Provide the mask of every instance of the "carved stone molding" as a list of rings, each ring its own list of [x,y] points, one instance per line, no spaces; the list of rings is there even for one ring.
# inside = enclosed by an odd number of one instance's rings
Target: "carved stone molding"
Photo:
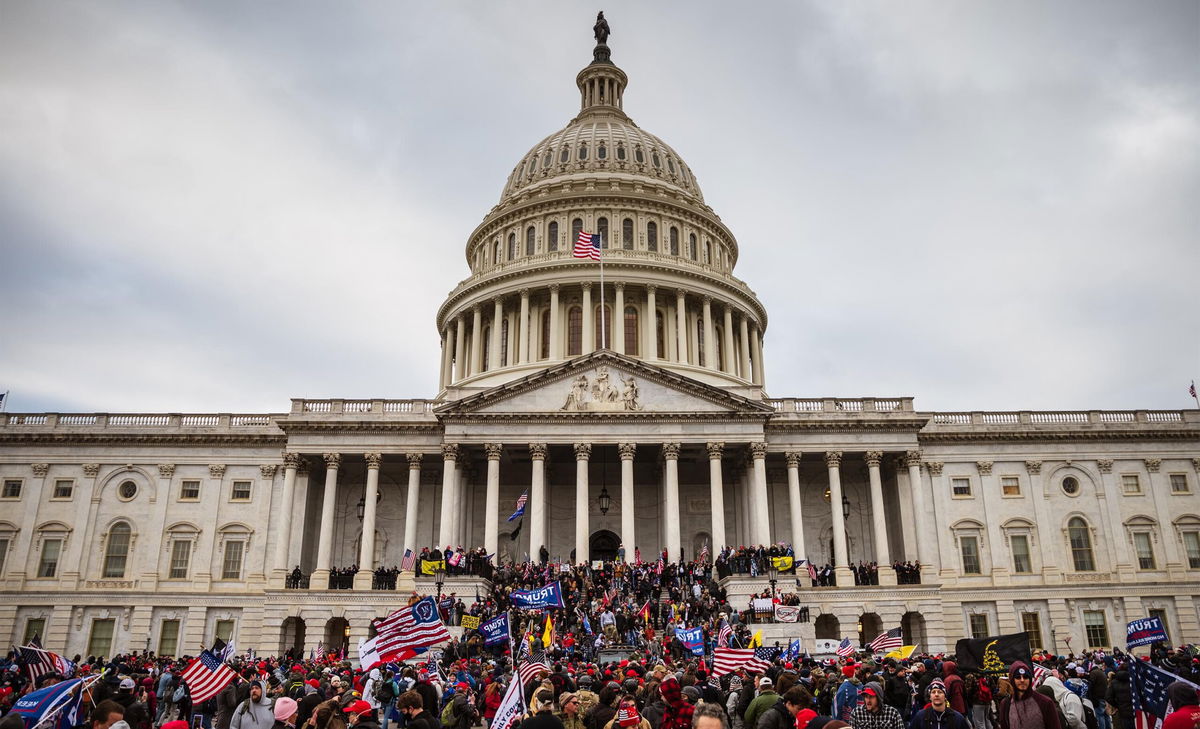
[[[625,287],[625,283],[622,281],[614,282],[614,286],[617,291],[623,291]]]
[[[298,475],[307,475],[310,470],[310,461],[306,458],[300,457],[298,468]]]
[[[585,291],[589,291],[592,287],[592,283],[589,281],[582,281],[581,284],[581,288]]]
[[[826,461],[827,468],[831,468],[840,467],[843,453],[840,451],[827,451],[824,455],[825,463]]]
[[[785,455],[786,465],[790,468],[798,468],[802,459],[802,452],[786,452]]]
[[[460,454],[460,448],[458,444],[443,444],[441,448],[443,457],[443,460],[450,461],[457,461]]]
[[[487,460],[500,460],[503,450],[503,444],[497,443],[484,443],[484,448]]]
[[[1192,458],[1191,460],[1194,470],[1200,471],[1200,458]]]
[[[370,453],[365,453],[364,456],[368,469],[379,469],[381,466],[383,457],[381,453],[375,452]]]
[[[1149,473],[1158,473],[1161,465],[1161,458],[1148,458],[1143,461]]]
[[[100,464],[96,463],[84,463],[82,466],[84,475],[90,477],[96,477],[100,468]]]
[[[871,450],[865,452],[865,460],[868,467],[878,468],[882,462],[883,452],[878,450]]]
[[[977,461],[976,465],[980,475],[987,476],[991,475],[992,473],[994,463],[991,461]]]
[[[545,460],[548,449],[547,443],[530,443],[528,446],[531,458],[534,460]]]
[[[1042,468],[1043,462],[1036,460],[1026,460],[1025,464],[1027,471],[1030,475],[1040,475]]]
[[[326,467],[335,469],[340,467],[342,456],[340,453],[324,453],[323,457]]]
[[[548,287],[551,293],[557,293],[560,289],[560,283],[551,283]]]
[[[573,448],[577,460],[589,460],[592,450],[592,445],[589,443],[574,443]]]
[[[905,465],[908,467],[917,466],[919,467],[922,463],[923,455],[920,450],[912,450],[906,452],[904,457],[905,459]]]
[[[662,455],[665,460],[677,460],[681,449],[681,443],[677,442],[667,442],[662,444]]]
[[[274,478],[278,470],[278,464],[262,464],[260,467],[260,474],[263,479],[270,480]]]
[[[926,463],[929,472],[934,476],[941,476],[944,468],[944,463],[940,461],[931,461]]]
[[[423,456],[422,453],[405,453],[410,470],[415,469],[420,470]]]
[[[706,445],[706,450],[710,460],[714,459],[718,460],[722,459],[725,447],[724,442],[708,442]]]
[[[764,442],[751,442],[748,446],[748,450],[752,459],[765,459],[767,452],[767,444]]]
[[[518,293],[522,299],[528,299],[530,294],[530,289],[527,287],[520,289]]]
[[[176,469],[176,465],[172,463],[165,463],[163,464],[158,464],[158,470],[161,478],[168,479],[172,478]]]
[[[619,456],[621,460],[633,460],[635,456],[637,447],[637,443],[619,443],[618,448]]]
[[[285,468],[298,468],[301,461],[301,457],[298,453],[290,452],[284,452],[282,456]]]
[[[1108,474],[1112,472],[1114,461],[1111,459],[1099,459],[1097,462],[1098,469],[1103,474]]]
[[[35,477],[44,477],[48,474],[49,467],[49,463],[34,463],[30,465]]]
[[[226,464],[212,464],[208,466],[210,477],[214,479],[222,479],[226,470]]]

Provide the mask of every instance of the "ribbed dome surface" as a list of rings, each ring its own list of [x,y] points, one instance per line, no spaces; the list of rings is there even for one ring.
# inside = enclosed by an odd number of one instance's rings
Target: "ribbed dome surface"
[[[631,121],[614,116],[585,114],[563,129],[548,136],[532,148],[521,160],[512,173],[503,191],[501,202],[522,191],[564,179],[574,174],[605,172],[649,178],[660,184],[671,185],[703,202],[703,195],[690,169],[674,150],[657,137],[643,130]]]

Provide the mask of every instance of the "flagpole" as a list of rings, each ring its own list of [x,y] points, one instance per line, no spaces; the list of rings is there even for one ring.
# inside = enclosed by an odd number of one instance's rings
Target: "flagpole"
[[[606,318],[604,312],[606,304],[604,284],[604,257],[601,251],[603,244],[602,236],[596,251],[600,262],[600,299],[601,305],[600,309],[601,329],[601,349],[607,348],[606,329]]]

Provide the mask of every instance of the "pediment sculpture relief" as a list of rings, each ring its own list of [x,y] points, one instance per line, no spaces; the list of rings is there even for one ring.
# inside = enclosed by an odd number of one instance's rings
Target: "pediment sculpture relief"
[[[643,409],[640,399],[639,389],[634,376],[630,375],[627,379],[618,374],[621,384],[620,390],[611,383],[608,368],[602,365],[597,371],[594,381],[589,381],[587,375],[581,374],[573,380],[561,411],[587,411],[602,412],[639,411]]]

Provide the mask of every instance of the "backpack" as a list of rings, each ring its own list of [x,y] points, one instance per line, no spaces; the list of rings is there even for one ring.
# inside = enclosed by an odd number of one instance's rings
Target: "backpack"
[[[395,686],[393,680],[381,680],[376,683],[373,693],[378,703],[383,704],[387,704],[395,698]]]
[[[443,708],[440,715],[440,723],[443,728],[448,729],[452,729],[458,721],[454,715],[454,702],[452,698]]]
[[[1090,699],[1084,698],[1082,700],[1083,705],[1084,721],[1087,729],[1099,729],[1097,716]]]

